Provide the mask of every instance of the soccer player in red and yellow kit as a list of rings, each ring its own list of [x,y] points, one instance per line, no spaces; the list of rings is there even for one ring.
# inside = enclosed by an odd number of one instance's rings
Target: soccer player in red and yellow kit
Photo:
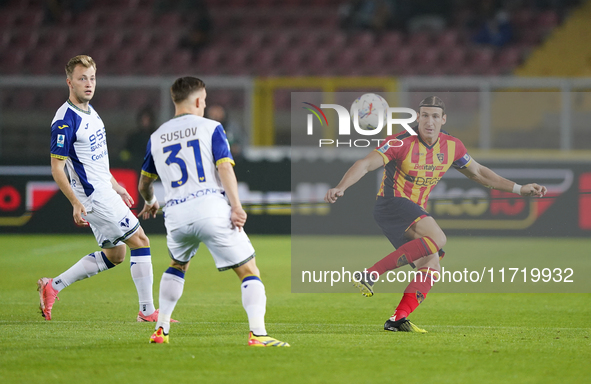
[[[544,196],[547,188],[534,183],[522,186],[504,178],[472,159],[461,141],[440,130],[446,121],[445,105],[441,99],[431,95],[419,103],[417,135],[412,135],[406,131],[389,137],[377,148],[350,168],[336,187],[329,190],[324,200],[333,204],[345,191],[368,172],[384,166],[384,172],[374,211],[374,218],[396,250],[376,263],[365,272],[354,274],[355,284],[366,297],[373,296],[373,284],[381,274],[408,264],[417,269],[419,273],[406,289],[402,299],[393,314],[384,325],[384,330],[427,333],[406,319],[425,298],[432,285],[432,275],[440,271],[440,259],[444,254],[442,249],[447,240],[443,231],[425,209],[429,194],[447,170],[452,166],[469,178],[489,188],[515,193],[524,196]]]

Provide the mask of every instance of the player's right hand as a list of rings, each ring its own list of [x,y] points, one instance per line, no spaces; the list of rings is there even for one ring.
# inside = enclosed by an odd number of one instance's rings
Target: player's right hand
[[[247,217],[247,215],[243,208],[241,206],[239,207],[232,207],[231,212],[231,221],[233,226],[238,228],[240,232],[246,221]]]
[[[339,188],[333,188],[328,190],[323,200],[329,203],[334,203],[337,201],[338,197],[342,197],[344,195],[344,191]]]
[[[73,216],[75,224],[78,226],[84,227],[89,226],[89,223],[81,216],[85,215],[86,217],[87,213],[84,206],[80,203],[77,203],[73,205]]]

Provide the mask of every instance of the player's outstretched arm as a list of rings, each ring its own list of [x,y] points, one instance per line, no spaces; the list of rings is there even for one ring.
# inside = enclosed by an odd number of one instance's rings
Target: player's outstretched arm
[[[65,160],[52,157],[51,160],[51,169],[53,178],[62,192],[70,202],[73,208],[73,217],[77,226],[88,226],[88,222],[81,216],[86,216],[87,213],[84,206],[76,197],[71,187],[67,176],[64,170],[65,164]]]
[[[242,207],[238,193],[237,181],[231,162],[225,162],[218,165],[218,171],[223,188],[224,186],[225,193],[231,205],[231,221],[234,226],[241,230],[245,223],[247,218],[247,214]]]
[[[144,205],[143,209],[139,212],[137,216],[144,219],[155,218],[159,208],[159,204],[155,196],[154,191],[153,184],[155,179],[146,176],[142,174],[140,177],[140,179],[138,188],[141,195],[144,199]]]
[[[381,155],[374,151],[373,151],[362,159],[358,160],[345,174],[339,183],[336,187],[328,190],[324,199],[326,202],[333,203],[337,201],[338,197],[342,197],[346,189],[358,182],[365,174],[378,168],[384,165],[384,161]]]
[[[543,197],[547,191],[546,187],[533,183],[521,186],[514,182],[502,177],[491,170],[472,159],[472,160],[468,167],[458,170],[467,177],[489,188],[495,189],[503,191],[516,193],[522,196],[528,196]]]

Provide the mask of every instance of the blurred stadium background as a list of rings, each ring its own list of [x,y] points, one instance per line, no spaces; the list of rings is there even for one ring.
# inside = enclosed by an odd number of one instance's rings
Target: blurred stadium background
[[[111,162],[115,175],[134,192],[145,132],[141,132],[139,114],[146,110],[155,117],[147,130],[171,117],[173,111],[168,92],[172,79],[183,74],[201,76],[208,85],[208,106],[219,105],[225,112],[224,122],[239,161],[236,170],[241,181],[241,192],[251,211],[251,233],[289,233],[292,194],[297,191],[298,202],[318,203],[323,185],[295,185],[290,177],[290,158],[304,160],[309,154],[301,148],[309,144],[291,128],[291,92],[397,92],[410,107],[426,94],[442,95],[454,120],[445,127],[462,140],[477,160],[511,162],[508,167],[539,161],[546,165],[560,161],[560,169],[576,168],[568,186],[578,219],[570,218],[578,235],[590,231],[590,204],[583,192],[589,189],[589,174],[584,172],[590,161],[591,130],[587,127],[591,109],[589,49],[591,2],[576,0],[526,0],[510,1],[440,0],[405,1],[391,0],[225,0],[189,1],[127,0],[65,1],[8,0],[0,2],[0,221],[3,231],[37,231],[78,230],[71,225],[47,227],[45,220],[67,201],[52,186],[48,168],[49,124],[56,110],[67,97],[63,68],[68,59],[79,53],[90,54],[98,64],[98,88],[92,104],[104,119],[108,134]],[[330,156],[347,165],[361,152],[343,150]],[[324,181],[330,185],[338,181],[334,176]],[[159,222],[152,229],[163,230]],[[326,172],[341,172],[339,167]]]
[[[429,208],[449,237],[444,267],[490,266],[573,267],[578,285],[561,291],[589,292],[588,249],[591,230],[591,22],[591,0],[187,0],[0,0],[0,246],[3,338],[0,342],[0,378],[6,382],[80,382],[143,382],[147,376],[174,383],[202,381],[221,382],[385,382],[398,378],[410,382],[589,382],[589,294],[483,294],[451,293],[438,286],[411,319],[431,332],[426,335],[385,333],[380,326],[400,297],[381,285],[379,294],[366,301],[347,284],[340,295],[292,292],[336,292],[331,286],[293,287],[302,269],[334,269],[344,254],[354,268],[392,249],[372,219],[372,208],[379,175],[365,177],[335,206],[321,203],[327,188],[336,184],[347,168],[370,149],[335,148],[319,151],[300,123],[307,115],[300,102],[349,104],[348,95],[375,91],[390,97],[390,105],[414,106],[426,95],[436,94],[446,102],[449,117],[445,129],[462,140],[476,160],[523,184],[533,181],[548,185],[549,197],[535,200],[488,190],[450,170],[433,192]],[[131,322],[135,309],[135,294],[125,266],[64,291],[51,324],[43,321],[36,310],[35,280],[44,274],[55,275],[96,245],[88,229],[74,227],[70,206],[51,178],[49,163],[50,122],[68,95],[63,69],[68,59],[79,54],[90,54],[98,64],[97,90],[92,103],[105,122],[113,174],[139,202],[137,179],[148,133],[174,114],[168,88],[177,76],[192,75],[203,78],[208,86],[207,113],[224,123],[236,158],[241,197],[250,215],[245,229],[252,236],[268,293],[267,323],[271,333],[293,344],[289,351],[253,351],[243,346],[245,322],[233,274],[217,274],[205,250],[196,258],[175,314],[180,320],[170,349],[148,349],[149,324]],[[167,263],[162,216],[141,223],[151,239],[156,284]],[[336,138],[336,128],[320,126],[324,138]],[[546,283],[538,292],[553,291]],[[509,286],[497,292],[519,291]]]

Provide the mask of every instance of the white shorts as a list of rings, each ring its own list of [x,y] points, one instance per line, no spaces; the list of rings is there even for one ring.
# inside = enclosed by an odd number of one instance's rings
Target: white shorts
[[[139,228],[139,221],[125,204],[119,195],[115,195],[114,197],[110,197],[107,201],[102,201],[94,200],[92,204],[92,209],[84,218],[88,221],[98,243],[101,248],[112,248],[121,244],[135,233]]]
[[[240,231],[236,228],[232,228],[231,222],[229,218],[217,217],[211,217],[202,219],[179,228],[167,231],[167,243],[170,255],[172,259],[180,263],[185,263],[190,261],[197,251],[201,242],[205,243],[213,257],[215,264],[219,271],[222,271],[239,267],[247,262],[255,256],[255,251],[249,239],[244,230]]]

